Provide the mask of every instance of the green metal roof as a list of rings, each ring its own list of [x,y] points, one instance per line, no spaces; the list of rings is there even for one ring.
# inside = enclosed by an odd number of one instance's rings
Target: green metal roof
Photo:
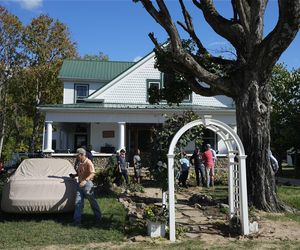
[[[82,60],[78,59],[68,59],[64,61],[60,71],[59,76],[60,79],[91,80],[110,81],[117,76],[135,64],[135,62],[105,61]]]

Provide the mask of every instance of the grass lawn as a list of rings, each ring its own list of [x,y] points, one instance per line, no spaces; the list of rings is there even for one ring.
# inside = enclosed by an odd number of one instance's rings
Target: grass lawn
[[[278,172],[278,176],[280,177],[289,178],[294,178],[299,179],[300,177],[300,168],[298,167],[289,166],[286,164],[282,164],[282,170]]]
[[[267,218],[274,220],[291,220],[300,223],[300,187],[298,186],[278,186],[278,188],[277,192],[279,197],[283,202],[292,207],[297,209],[298,211],[295,213],[286,213],[282,216],[283,215],[277,215],[271,214],[273,215],[268,215]]]
[[[158,243],[142,243],[124,246],[120,248],[124,250],[127,249],[151,249],[162,250],[166,249],[187,250],[200,250],[205,249],[222,250],[251,249],[293,249],[298,250],[300,247],[300,241],[276,241],[272,242],[268,241],[244,240],[234,240],[230,242],[219,242],[217,241],[211,245],[209,245],[204,241],[198,239],[196,240],[187,240],[177,243],[166,244]]]
[[[112,246],[123,249],[209,249],[300,249],[300,242],[291,240],[287,241],[276,241],[276,242],[253,240],[236,240],[224,242],[215,241],[214,245],[209,245],[201,239],[193,240],[184,239],[180,242],[171,244],[166,240],[158,240],[151,242],[140,242],[131,243],[123,240],[126,235],[125,229],[126,219],[126,212],[122,205],[117,201],[116,197],[102,197],[98,199],[104,218],[102,223],[95,222],[93,215],[87,200],[85,204],[84,214],[81,227],[74,227],[70,226],[72,219],[72,214],[42,215],[11,215],[0,212],[0,249],[19,249],[23,248],[30,249],[40,249],[48,246],[55,245],[55,249],[82,249],[89,244],[95,244],[90,248],[101,249],[108,248]],[[278,186],[278,194],[281,200],[294,207],[300,210],[300,187],[284,186]],[[226,201],[228,194],[227,186],[216,186],[215,190],[211,189],[203,189],[202,192],[210,195],[215,199]],[[300,222],[300,214],[273,215],[270,219],[279,220],[292,220]]]
[[[82,219],[82,227],[76,227],[70,226],[73,214],[41,215],[11,215],[0,212],[0,233],[1,231],[0,249],[32,247],[46,246],[48,245],[81,244],[104,242],[112,241],[117,242],[122,241],[125,235],[124,228],[126,216],[126,212],[122,205],[118,202],[116,198],[102,198],[98,199],[104,218],[101,223],[95,222],[93,214],[88,202],[85,203],[84,215]]]

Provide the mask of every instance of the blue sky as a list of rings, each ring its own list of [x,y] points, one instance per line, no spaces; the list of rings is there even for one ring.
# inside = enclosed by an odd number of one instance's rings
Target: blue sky
[[[29,23],[31,19],[43,13],[48,14],[52,17],[60,20],[68,26],[72,38],[77,44],[77,49],[80,54],[96,54],[101,51],[108,55],[111,60],[130,61],[138,59],[148,53],[153,49],[153,45],[148,37],[148,33],[153,31],[160,42],[164,42],[167,37],[164,31],[148,14],[140,4],[135,4],[130,0],[61,0],[0,0],[0,4],[5,6],[8,10],[20,18],[24,24]],[[196,28],[203,42],[211,52],[217,54],[226,51],[231,51],[228,42],[214,33],[211,29],[205,22],[199,11],[191,4],[187,2],[187,7],[190,11],[193,17]],[[290,68],[300,68],[300,33],[279,60],[284,63]],[[269,32],[275,26],[278,15],[277,1],[270,0],[266,13],[265,20],[265,33]],[[227,18],[233,17],[229,0],[215,1],[217,9]],[[174,20],[183,20],[180,8],[177,0],[167,0],[166,2],[169,7]]]

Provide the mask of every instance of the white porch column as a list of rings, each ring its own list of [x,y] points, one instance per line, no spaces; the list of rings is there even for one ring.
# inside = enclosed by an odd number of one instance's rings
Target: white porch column
[[[119,137],[118,140],[118,146],[117,150],[121,149],[125,149],[125,127],[126,123],[124,122],[118,122]]]
[[[44,151],[45,147],[45,124],[43,127],[43,132],[42,145],[42,151]]]
[[[52,123],[54,122],[50,121],[45,121],[46,127],[46,133],[45,137],[46,141],[46,147],[43,152],[50,153],[54,152],[54,150],[52,148]]]

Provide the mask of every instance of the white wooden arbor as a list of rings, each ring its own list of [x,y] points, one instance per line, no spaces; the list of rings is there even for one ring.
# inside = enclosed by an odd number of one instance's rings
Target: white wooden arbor
[[[190,122],[181,128],[175,135],[171,142],[168,153],[168,182],[169,204],[169,225],[170,233],[169,237],[170,241],[176,241],[175,230],[175,205],[174,182],[174,150],[179,139],[185,132],[195,126],[202,125],[216,133],[217,133],[224,142],[228,150],[228,169],[229,173],[228,177],[229,207],[230,219],[236,217],[240,219],[241,227],[241,233],[245,235],[249,234],[248,204],[247,197],[246,168],[246,157],[243,145],[239,137],[235,131],[225,123],[214,119],[210,116],[204,116],[204,118]],[[238,159],[236,162],[234,158]]]

